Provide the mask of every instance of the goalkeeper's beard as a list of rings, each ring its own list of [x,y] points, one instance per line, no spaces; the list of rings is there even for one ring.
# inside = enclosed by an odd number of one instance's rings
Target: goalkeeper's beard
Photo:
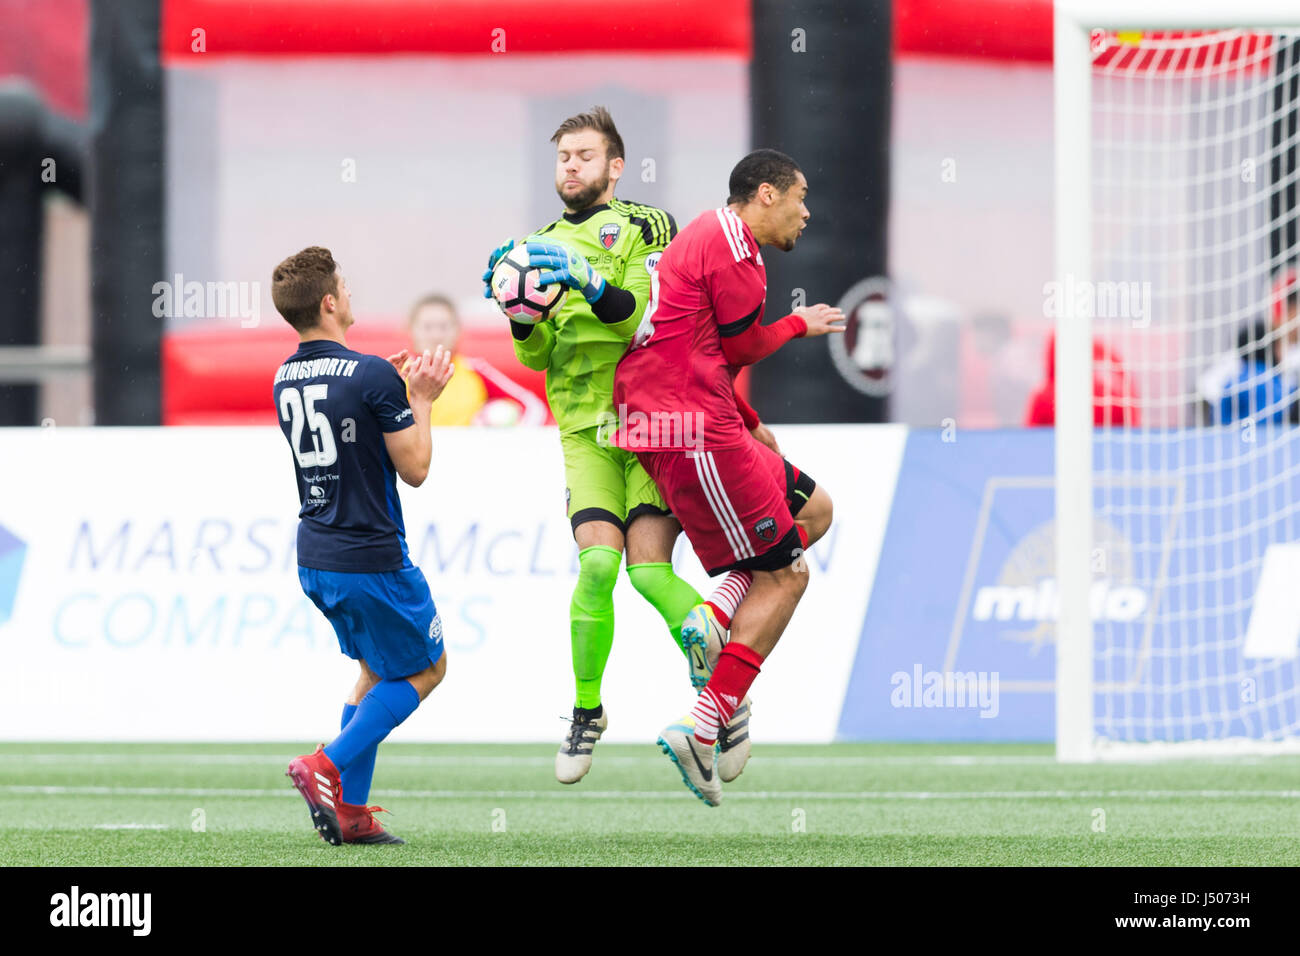
[[[566,196],[563,189],[564,183],[557,185],[557,192],[568,210],[573,213],[579,213],[593,205],[606,190],[610,182],[610,178],[607,171],[597,180],[583,187],[576,193],[571,196]]]

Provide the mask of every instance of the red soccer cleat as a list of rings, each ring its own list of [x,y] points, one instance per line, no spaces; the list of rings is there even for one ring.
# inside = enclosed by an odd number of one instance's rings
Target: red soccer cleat
[[[319,745],[313,754],[295,757],[290,763],[286,772],[309,806],[314,827],[327,842],[337,846],[345,842],[339,826],[338,808],[345,806],[341,799],[341,785],[339,772],[323,751],[323,745]]]
[[[343,842],[351,844],[405,844],[403,840],[385,830],[374,817],[374,812],[389,812],[378,806],[354,805],[339,801],[337,808],[337,815],[341,830]]]

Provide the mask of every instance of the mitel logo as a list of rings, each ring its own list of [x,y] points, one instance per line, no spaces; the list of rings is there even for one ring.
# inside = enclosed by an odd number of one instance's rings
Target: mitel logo
[[[18,584],[26,553],[26,543],[7,530],[4,526],[0,526],[0,624],[4,624],[12,615],[16,599]]]
[[[1055,578],[1043,578],[1035,585],[991,585],[978,588],[973,606],[972,617],[979,621],[1011,621],[1034,622],[1055,621],[1059,615],[1059,593]],[[1148,600],[1146,593],[1138,587],[1117,585],[1105,578],[1093,582],[1090,591],[1090,604],[1093,619],[1121,622],[1131,622],[1136,620],[1147,610]]]
[[[56,927],[131,927],[134,936],[148,936],[151,930],[151,893],[81,893],[78,886],[73,885],[68,893],[56,893],[51,898],[50,925]]]
[[[1017,538],[1013,537],[1004,558],[998,562],[999,536],[979,537],[973,543],[967,574],[974,587],[967,591],[958,612],[966,620],[995,628],[999,639],[1026,644],[1035,655],[1041,647],[1054,643],[1061,602],[1059,585],[1055,573],[1056,526],[1053,519],[1037,523]],[[1137,571],[1137,548],[1125,533],[1107,520],[1095,517],[1091,531],[1092,551],[1089,603],[1092,620],[1118,626],[1138,627],[1153,612],[1153,594],[1143,587]],[[992,515],[992,496],[986,495],[985,515]],[[1015,506],[1028,507],[1022,488]],[[1044,506],[1050,502],[1047,485],[1039,499]],[[987,580],[990,566],[999,567],[995,579]],[[961,633],[965,626],[955,621],[954,632]],[[991,520],[980,520],[981,527],[993,526]],[[1013,506],[1007,501],[1001,508],[1008,509]]]

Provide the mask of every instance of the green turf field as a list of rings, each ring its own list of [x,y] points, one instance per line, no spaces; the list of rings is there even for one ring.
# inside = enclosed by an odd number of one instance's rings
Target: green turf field
[[[288,758],[309,748],[299,745],[169,744],[0,744],[0,865],[425,865],[512,864],[943,865],[1300,865],[1300,757],[1062,767],[1054,764],[1049,747],[1017,745],[900,745],[758,746],[743,776],[725,788],[723,806],[710,809],[691,795],[657,747],[599,744],[592,772],[575,787],[553,781],[553,745],[387,745],[381,749],[371,800],[394,812],[380,820],[409,843],[398,847],[329,847],[310,829],[307,808],[282,772]]]

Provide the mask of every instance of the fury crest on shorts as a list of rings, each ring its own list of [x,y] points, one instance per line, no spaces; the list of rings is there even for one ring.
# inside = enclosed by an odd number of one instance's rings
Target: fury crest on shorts
[[[616,223],[607,223],[601,227],[599,234],[599,238],[605,249],[611,249],[616,242],[620,232],[620,226]]]
[[[775,538],[777,525],[774,518],[766,517],[758,522],[754,527],[754,533],[762,540],[766,542],[772,542]]]

